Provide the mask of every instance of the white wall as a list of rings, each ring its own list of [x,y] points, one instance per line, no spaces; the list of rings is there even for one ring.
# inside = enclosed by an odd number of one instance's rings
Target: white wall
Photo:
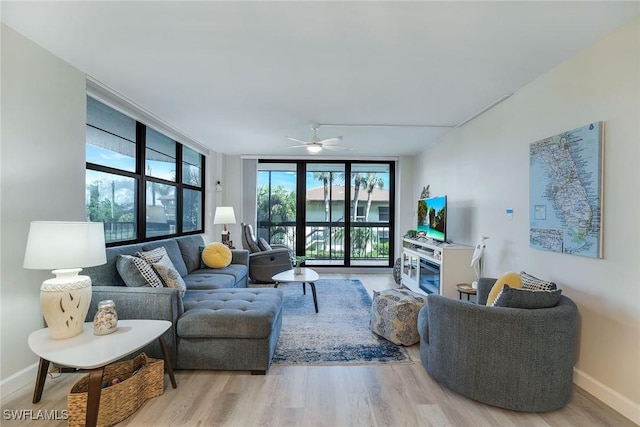
[[[1,225],[0,320],[0,379],[4,396],[26,381],[33,382],[35,375],[19,375],[38,360],[28,347],[27,340],[29,333],[44,326],[39,304],[39,288],[42,281],[52,276],[50,272],[23,269],[22,264],[30,220],[84,220],[85,164],[85,75],[2,24],[1,31],[2,62],[1,67],[2,88],[1,159]]]
[[[521,89],[514,96],[463,127],[449,134],[435,147],[424,152],[415,163],[414,189],[430,183],[432,195],[445,194],[449,197],[449,212],[455,219],[448,224],[449,237],[459,243],[473,244],[481,234],[490,236],[486,251],[486,275],[495,277],[506,271],[525,271],[557,282],[565,294],[578,304],[580,316],[579,352],[574,380],[580,386],[636,422],[640,423],[640,232],[640,175],[638,164],[640,155],[640,20],[635,20]],[[606,121],[604,179],[604,259],[594,259],[535,250],[529,247],[529,143],[599,120]],[[505,208],[514,208],[514,220],[506,220]]]
[[[396,163],[396,205],[395,218],[396,226],[395,231],[396,235],[395,256],[397,258],[402,256],[402,238],[408,230],[416,229],[416,207],[417,201],[423,186],[418,187],[419,184],[413,183],[414,167],[414,156],[401,156]]]

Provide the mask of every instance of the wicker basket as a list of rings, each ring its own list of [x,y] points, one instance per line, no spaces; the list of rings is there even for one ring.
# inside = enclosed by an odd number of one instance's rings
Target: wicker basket
[[[102,389],[98,414],[97,426],[111,426],[123,420],[132,414],[147,400],[163,394],[164,372],[164,364],[162,360],[149,358],[143,353],[133,359],[109,365],[105,367],[102,381],[110,383],[114,378],[118,378],[120,382]],[[72,427],[85,427],[89,374],[75,383],[68,395],[68,425]]]

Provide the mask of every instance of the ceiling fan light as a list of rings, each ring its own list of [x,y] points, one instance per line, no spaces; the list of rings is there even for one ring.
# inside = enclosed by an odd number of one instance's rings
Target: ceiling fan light
[[[311,154],[315,154],[319,153],[322,149],[322,147],[318,145],[309,145],[306,147],[308,152]]]

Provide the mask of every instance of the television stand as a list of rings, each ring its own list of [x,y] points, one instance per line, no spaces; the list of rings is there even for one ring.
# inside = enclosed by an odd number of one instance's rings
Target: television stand
[[[467,246],[444,242],[429,241],[428,239],[419,239],[403,238],[401,278],[401,283],[412,291],[423,294],[438,294],[453,298],[458,298],[456,285],[462,283],[470,283],[477,278],[470,265],[474,248]]]

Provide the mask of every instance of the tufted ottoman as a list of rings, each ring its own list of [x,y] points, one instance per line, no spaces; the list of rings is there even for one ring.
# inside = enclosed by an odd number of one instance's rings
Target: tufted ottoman
[[[379,335],[396,344],[407,346],[412,345],[418,342],[420,338],[417,329],[417,319],[419,311],[426,303],[426,297],[410,291],[406,289],[390,289],[379,292],[374,292],[370,325],[372,331]]]
[[[265,374],[270,365],[281,330],[283,294],[281,290],[269,288],[230,288],[231,289],[196,290],[188,292],[183,299],[184,312],[177,321],[178,353],[178,365],[184,369],[248,370],[257,373]]]

